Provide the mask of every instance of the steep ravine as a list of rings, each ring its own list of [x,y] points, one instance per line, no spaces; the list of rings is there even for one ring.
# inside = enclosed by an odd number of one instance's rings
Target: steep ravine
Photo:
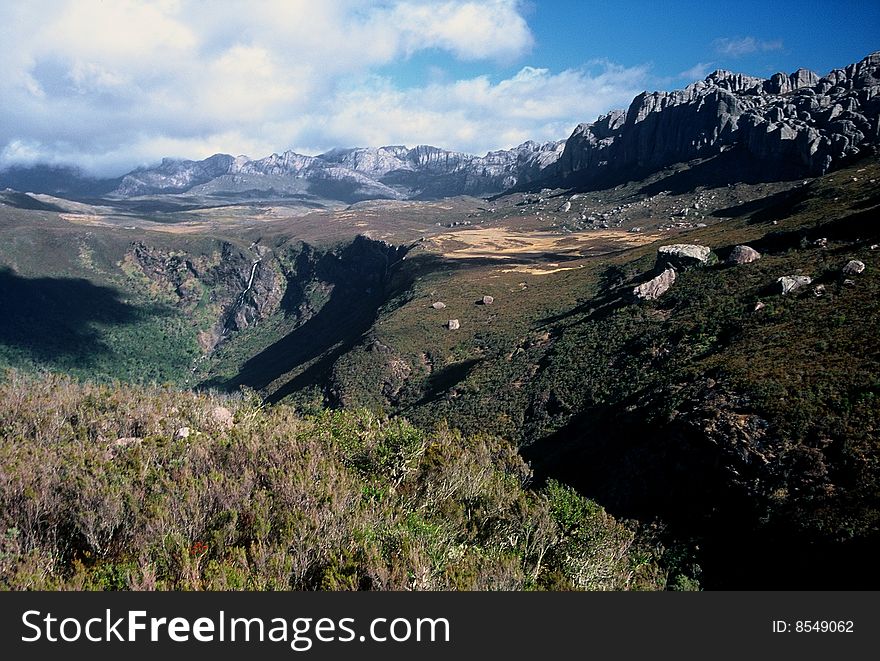
[[[408,250],[406,246],[397,246],[360,236],[349,243],[330,247],[319,247],[300,242],[287,242],[270,248],[259,248],[259,257],[250,266],[253,280],[244,279],[240,296],[220,317],[223,331],[202,369],[204,386],[234,391],[244,386],[253,389],[270,401],[276,401],[289,394],[307,388],[326,388],[326,375],[336,358],[346,352],[374,322],[379,309],[387,300],[391,275]]]

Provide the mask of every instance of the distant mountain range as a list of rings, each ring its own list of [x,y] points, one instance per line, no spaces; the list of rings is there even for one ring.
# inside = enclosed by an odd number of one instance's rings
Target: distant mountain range
[[[71,168],[14,167],[0,173],[0,186],[76,198],[108,196],[126,198],[149,195],[185,194],[225,199],[281,197],[314,197],[352,202],[367,199],[433,199],[458,195],[484,196],[535,185],[601,185],[639,177],[666,166],[733,150],[748,157],[748,176],[771,179],[821,174],[880,143],[880,51],[823,77],[804,69],[763,79],[719,70],[682,90],[639,94],[626,110],[616,110],[591,123],[579,125],[567,140],[542,144],[530,141],[513,148],[476,156],[429,146],[338,149],[312,157],[289,151],[255,160],[221,153],[200,161],[165,159],[156,167],[137,169],[117,179],[91,179]]]
[[[310,193],[334,199],[352,200],[380,198],[397,199],[425,199],[465,194],[480,195],[495,193],[536,177],[559,158],[564,147],[564,141],[541,144],[526,142],[513,149],[492,152],[480,157],[424,145],[409,149],[403,146],[387,146],[376,148],[337,149],[317,156],[306,156],[290,151],[255,160],[220,153],[202,161],[164,159],[158,167],[137,170],[124,176],[114,193],[123,197],[184,192],[215,195],[271,192],[280,195]]]

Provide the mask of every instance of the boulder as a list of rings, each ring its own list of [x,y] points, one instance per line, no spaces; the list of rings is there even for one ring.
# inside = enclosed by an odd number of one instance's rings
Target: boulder
[[[234,425],[234,417],[232,412],[228,408],[221,406],[217,406],[212,409],[211,414],[212,420],[220,426],[230,430]]]
[[[756,250],[749,246],[745,245],[737,245],[731,252],[727,259],[727,264],[740,265],[750,263],[756,261],[761,258],[761,254]]]
[[[668,268],[659,275],[633,289],[633,295],[640,300],[655,300],[669,289],[676,279],[676,272],[673,268]]]
[[[176,431],[175,436],[176,439],[186,439],[191,435],[191,431],[189,427],[181,427]]]
[[[866,269],[865,265],[862,261],[858,260],[851,260],[843,267],[842,272],[845,275],[857,275],[862,273]]]
[[[456,330],[460,328],[460,323],[458,319],[450,319],[447,323],[447,328],[450,330]]]
[[[810,276],[796,275],[791,275],[789,276],[783,276],[777,279],[777,292],[784,295],[793,293],[806,286],[811,284],[812,280]]]
[[[446,308],[447,307],[445,303],[441,301],[437,301],[432,304],[431,307],[436,310],[441,310]]]
[[[692,244],[673,244],[660,247],[658,251],[658,262],[660,265],[683,269],[696,266],[703,266],[709,263],[711,252],[710,247]]]
[[[492,305],[494,302],[494,297],[489,295],[486,295],[482,297],[481,302],[482,305]]]

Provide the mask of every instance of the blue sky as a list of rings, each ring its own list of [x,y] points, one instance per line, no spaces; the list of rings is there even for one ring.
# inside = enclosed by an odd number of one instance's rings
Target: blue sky
[[[764,78],[778,71],[790,72],[802,66],[822,75],[880,49],[880,2],[844,0],[835,1],[781,0],[758,2],[753,0],[719,3],[680,0],[672,2],[633,0],[623,3],[560,0],[522,3],[519,7],[535,39],[532,48],[512,61],[468,62],[445,57],[441,51],[424,52],[386,67],[388,74],[398,78],[402,84],[416,85],[432,75],[432,69],[442,67],[449,78],[486,74],[498,81],[524,65],[560,70],[589,66],[595,61],[610,60],[626,67],[650,65],[654,89],[675,89],[693,81],[692,74],[701,70],[728,69]]]
[[[0,0],[0,55],[5,63],[0,92],[0,167],[14,163],[70,163],[100,174],[116,174],[166,156],[202,158],[218,151],[259,157],[288,149],[313,154],[335,147],[425,143],[475,153],[510,147],[528,139],[541,141],[565,139],[577,123],[626,104],[639,91],[682,87],[719,67],[758,76],[807,67],[822,75],[880,49],[880,2],[607,2],[491,0],[262,0],[257,2],[241,0],[32,0],[26,3]]]

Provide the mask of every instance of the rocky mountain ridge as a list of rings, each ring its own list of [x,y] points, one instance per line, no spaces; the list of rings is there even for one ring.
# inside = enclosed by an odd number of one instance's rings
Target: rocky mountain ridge
[[[400,145],[375,148],[336,149],[317,156],[305,156],[289,150],[260,159],[218,154],[201,161],[164,159],[158,167],[135,170],[124,177],[114,193],[122,197],[167,193],[239,191],[244,187],[266,190],[269,186],[280,192],[301,192],[303,182],[335,182],[348,186],[348,195],[354,199],[384,198],[406,199],[464,194],[478,195],[498,192],[534,178],[561,156],[564,141],[541,144],[529,141],[512,149],[490,152],[481,157],[425,145],[409,148]]]
[[[731,150],[748,158],[721,169],[767,181],[823,174],[880,143],[880,55],[880,51],[822,77],[807,69],[775,74],[766,79],[720,70],[680,90],[644,92],[635,97],[627,109],[614,110],[592,122],[578,125],[567,140],[540,144],[529,140],[516,147],[476,156],[426,145],[336,149],[312,157],[288,151],[258,159],[219,153],[201,161],[165,159],[156,167],[136,169],[118,180],[75,182],[69,172],[40,171],[31,176],[19,168],[0,173],[0,186],[62,194],[102,196],[112,189],[111,195],[119,198],[184,193],[233,199],[237,197],[312,197],[353,202],[368,199],[432,199],[460,195],[490,196],[512,189],[564,186],[605,185],[638,178],[667,166],[715,156]]]
[[[795,176],[820,175],[877,144],[880,137],[880,52],[876,52],[856,63],[822,77],[802,68],[791,74],[777,73],[767,80],[719,70],[682,90],[639,94],[626,110],[616,110],[600,117],[596,122],[579,125],[567,141],[562,157],[545,173],[584,183],[618,177],[638,178],[640,174],[693,159],[710,157],[738,147],[765,171],[757,175],[771,177],[788,172]]]

